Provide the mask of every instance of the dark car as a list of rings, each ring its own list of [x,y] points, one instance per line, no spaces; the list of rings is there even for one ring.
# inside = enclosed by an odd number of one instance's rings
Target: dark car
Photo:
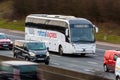
[[[47,49],[44,43],[42,42],[37,41],[33,41],[19,40],[15,40],[13,48],[14,57],[19,58],[21,58],[29,61],[44,62],[46,62],[44,63],[48,65],[49,63],[49,59],[50,59],[48,50]]]
[[[0,33],[0,48],[2,48],[0,49],[7,48],[11,50],[12,50],[13,46],[13,42],[9,39],[5,33]]]
[[[42,80],[41,77],[40,71],[38,71],[39,69],[38,68],[38,64],[36,63],[25,61],[2,61],[0,67],[0,80]]]

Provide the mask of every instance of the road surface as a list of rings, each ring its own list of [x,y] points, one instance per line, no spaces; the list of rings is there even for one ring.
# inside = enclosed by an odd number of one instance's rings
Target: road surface
[[[50,56],[51,60],[50,58],[50,65],[48,66],[53,66],[57,67],[71,70],[81,72],[90,74],[101,75],[102,77],[106,77],[112,80],[114,80],[115,76],[114,77],[114,73],[111,72],[111,73],[104,72],[103,69],[103,59],[104,51],[107,49],[117,49],[118,47],[110,45],[111,46],[107,45],[107,47],[104,42],[104,45],[99,43],[98,41],[99,45],[98,43],[96,53],[95,55],[87,55],[84,57],[76,55],[67,55],[61,56],[56,53],[51,53]],[[22,39],[20,40],[24,39],[24,33],[19,32],[15,31],[0,30],[0,32],[2,32],[6,33],[9,37],[11,39],[14,41],[16,39]],[[4,55],[6,56],[13,57],[13,55],[12,51],[8,50],[0,50],[0,55]]]

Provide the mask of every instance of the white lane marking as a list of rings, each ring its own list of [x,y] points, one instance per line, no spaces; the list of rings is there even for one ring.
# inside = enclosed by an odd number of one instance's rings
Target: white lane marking
[[[54,55],[50,55],[53,57],[60,57],[62,56]]]
[[[82,70],[89,72],[94,72],[98,70],[96,69],[90,68],[86,68]]]
[[[84,69],[84,71],[88,72],[92,71],[89,69]]]
[[[93,55],[91,55],[95,57],[99,55],[95,54]]]
[[[93,62],[89,61],[86,63],[97,65],[98,63],[97,62]]]
[[[97,48],[97,50],[104,51],[107,49],[103,49]]]
[[[60,64],[59,63],[51,62],[51,64],[59,66]]]
[[[79,65],[71,64],[67,65],[70,67],[81,67]]]

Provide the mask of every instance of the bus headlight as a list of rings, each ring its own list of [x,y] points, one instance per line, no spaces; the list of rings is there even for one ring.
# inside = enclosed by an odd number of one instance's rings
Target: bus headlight
[[[47,51],[46,56],[49,56],[49,52],[48,53]]]
[[[29,52],[30,56],[35,56],[35,53],[31,52]]]

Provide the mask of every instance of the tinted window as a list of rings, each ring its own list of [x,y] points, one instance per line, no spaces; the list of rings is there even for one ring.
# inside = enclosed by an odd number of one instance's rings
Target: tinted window
[[[8,37],[5,35],[1,35],[0,33],[0,39],[6,39]]]
[[[42,24],[32,23],[28,22],[27,24],[26,22],[26,27],[36,28],[40,29],[51,30],[57,31],[65,34],[65,30],[66,28],[62,26],[49,24]]]
[[[21,66],[17,67],[20,69],[20,72],[32,72],[37,71],[37,66],[33,65],[27,65],[29,66],[24,65],[26,66]]]
[[[116,55],[115,53],[114,57],[114,61],[116,61],[119,56],[120,58],[120,54],[118,54]]]
[[[35,65],[30,65],[26,66],[28,65],[22,66],[24,65],[17,67],[20,69],[20,73],[21,77],[20,75],[21,79],[22,80],[29,80],[27,79],[32,80],[37,80],[37,66]]]
[[[2,65],[0,66],[2,71],[13,72],[13,68],[9,66],[6,66]]]

